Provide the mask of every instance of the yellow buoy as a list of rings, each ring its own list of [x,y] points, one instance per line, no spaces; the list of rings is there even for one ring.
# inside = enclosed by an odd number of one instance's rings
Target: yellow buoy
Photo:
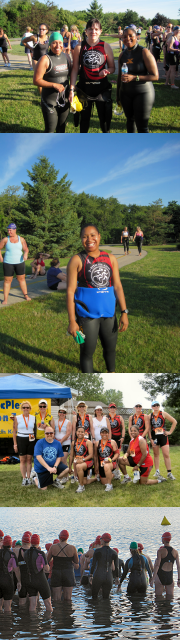
[[[162,522],[161,521],[161,525],[170,525],[171,524],[164,515]]]

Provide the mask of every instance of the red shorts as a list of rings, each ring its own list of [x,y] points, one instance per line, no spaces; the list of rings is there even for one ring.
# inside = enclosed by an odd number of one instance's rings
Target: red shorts
[[[140,469],[140,476],[147,477],[148,477],[153,467],[153,465],[149,467],[145,467],[141,466]]]

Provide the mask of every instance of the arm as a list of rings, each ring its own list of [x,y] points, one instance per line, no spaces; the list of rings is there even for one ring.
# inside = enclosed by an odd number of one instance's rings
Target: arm
[[[87,440],[88,454],[89,455],[85,455],[87,456],[83,459],[84,461],[85,462],[92,459],[93,457],[93,443],[89,440]]]
[[[161,559],[161,549],[159,549],[157,553],[157,556],[154,567],[154,571],[153,576],[152,576],[150,581],[150,585],[153,586],[153,584],[155,581],[156,576],[160,565]]]
[[[137,467],[140,467],[144,461],[147,455],[147,445],[145,440],[143,439],[139,441],[139,445],[142,455],[137,465],[133,468],[135,470],[139,468]]]
[[[113,444],[113,448],[114,454],[112,460],[113,461],[117,460],[119,456],[119,451],[117,445],[117,443],[113,440],[111,440],[112,446]]]
[[[109,439],[111,439],[112,435],[111,431],[111,427],[110,423],[109,418],[106,417],[107,426],[109,429]]]
[[[35,44],[37,41],[37,37],[31,34],[31,35],[24,38],[23,39],[23,43],[25,46],[28,42],[33,41]]]
[[[116,100],[118,104],[119,101],[119,93],[121,81],[121,67],[120,62],[122,55],[122,53],[121,53],[118,59],[118,69],[117,86],[117,91]]]
[[[49,423],[52,429],[53,428],[55,431],[55,422],[53,417],[50,421],[50,423]]]
[[[41,455],[37,455],[36,457],[39,463],[46,469],[51,473],[56,473],[56,468],[54,467],[50,467],[45,461]],[[60,459],[59,460],[60,462]]]
[[[17,448],[17,441],[16,437],[18,424],[17,422],[17,419],[16,416],[13,422],[13,437],[14,449],[16,452]]]
[[[110,258],[113,268],[113,282],[115,294],[117,300],[119,304],[121,310],[127,309],[126,308],[126,303],[123,288],[120,280],[119,271],[117,260],[112,254]],[[127,330],[128,326],[128,317],[126,313],[121,313],[121,315],[119,325],[119,332],[122,332]]]
[[[120,581],[120,585],[121,585],[127,574],[129,570],[129,565],[128,567],[129,560],[127,560],[124,567],[122,575]]]
[[[36,86],[48,88],[51,88],[61,93],[64,89],[64,85],[53,82],[48,82],[43,79],[43,77],[47,70],[49,66],[49,61],[48,57],[45,55],[41,57],[36,65],[36,67],[34,73],[33,82]]]
[[[57,276],[57,278],[61,281],[67,281],[67,275],[62,273],[59,273]]]
[[[76,424],[76,419],[77,421],[76,415],[73,415],[72,422],[72,439],[74,442],[75,438]]]
[[[27,260],[29,251],[27,244],[24,238],[22,237],[20,237],[21,243],[22,243],[22,247],[24,252],[23,257],[24,261]]]
[[[108,69],[104,69],[99,73],[99,77],[105,77],[110,74],[115,72],[115,66],[113,52],[109,44],[108,43],[104,43],[104,49],[107,57],[106,61],[107,63]]]
[[[94,462],[95,474],[96,476],[99,472],[99,467],[98,456],[97,451],[98,443],[97,440],[94,444],[94,448],[93,446],[94,452]]]
[[[169,432],[167,431],[165,431],[165,435],[171,435],[175,429],[177,424],[177,421],[171,416],[167,413],[165,412],[161,412],[163,413],[163,417],[169,421],[172,425]]]
[[[120,439],[120,445],[122,446],[125,436],[125,429],[124,418],[123,420],[122,416],[120,416],[122,427],[122,435]]]
[[[149,428],[149,423],[148,416],[146,415],[144,416],[145,422],[145,428],[143,433],[142,434],[143,437],[146,438],[144,437],[148,434]]]
[[[132,420],[133,416],[130,416],[128,426],[128,432],[131,439],[131,434],[130,429],[132,426]]]
[[[176,562],[178,574],[177,586],[180,587],[180,564],[178,552],[176,552]]]
[[[81,268],[81,261],[78,255],[74,255],[68,264],[67,271],[67,308],[69,320],[68,332],[76,338],[76,331],[79,331],[79,326],[76,321],[75,314],[75,310],[74,295],[77,287],[77,283],[78,273]],[[76,51],[77,46],[74,50]]]
[[[6,39],[9,45],[10,49],[12,49],[10,42],[6,34],[4,34],[4,36]]]
[[[90,427],[90,432],[93,440],[95,440],[95,435],[94,431],[93,420],[91,415],[89,415]]]
[[[77,45],[74,50],[73,63],[73,67],[71,72],[70,85],[69,101],[72,102],[74,94],[74,90],[78,73],[79,71],[79,61],[81,46]]]
[[[69,472],[71,475],[72,469],[72,464],[74,457],[74,440],[71,445],[70,455],[69,462]]]
[[[6,238],[2,239],[0,242],[0,262],[3,262],[3,255],[2,257],[1,251],[5,246],[8,240],[7,236]]]

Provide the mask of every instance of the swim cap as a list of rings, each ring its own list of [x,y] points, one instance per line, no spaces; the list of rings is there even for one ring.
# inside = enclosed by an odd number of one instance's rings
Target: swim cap
[[[118,555],[119,551],[118,548],[113,548],[113,550],[115,550]]]
[[[135,32],[137,30],[136,26],[133,24],[131,24],[127,27],[133,29]]]
[[[55,544],[59,543],[59,539],[54,539],[53,544]]]
[[[12,540],[11,536],[7,535],[6,535],[3,540],[3,546],[11,547],[12,545]]]
[[[3,538],[4,537],[4,533],[1,529],[0,531],[0,538]]]
[[[84,552],[83,548],[78,548],[77,552],[79,552],[84,553]]]
[[[32,532],[28,531],[27,531],[25,532],[24,532],[23,536],[27,534],[28,535],[31,537],[32,536]]]
[[[152,402],[151,405],[152,406],[153,406],[157,404],[159,407],[160,405],[159,401],[156,400]]]
[[[105,542],[110,542],[111,538],[111,535],[108,533],[104,533],[101,537],[101,539]]]
[[[63,38],[61,34],[58,32],[53,32],[50,36],[49,41],[49,45],[54,41],[59,41],[63,42]]]
[[[138,548],[141,552],[144,548],[144,547],[142,543],[138,543]]]
[[[96,544],[100,544],[101,538],[101,536],[100,535],[96,537],[96,541],[95,539]]]
[[[52,543],[47,543],[46,542],[45,547],[48,552],[49,550],[52,545]]]
[[[28,544],[31,543],[31,535],[27,532],[25,532],[22,537],[22,543]]]
[[[21,546],[22,545],[22,541],[20,540],[18,540],[15,545],[16,546]]]
[[[13,540],[12,544],[12,548],[14,548],[16,544],[16,540]]]
[[[138,549],[138,545],[134,540],[132,543],[131,541],[130,548],[131,549],[137,550]]]
[[[162,541],[164,541],[169,542],[171,539],[171,534],[170,532],[166,532],[164,533],[163,533],[162,537]]]
[[[67,540],[69,537],[69,532],[66,530],[62,530],[59,535],[59,538],[63,540]]]
[[[40,541],[40,536],[37,534],[33,534],[31,538],[31,544],[34,545],[39,545]]]
[[[10,223],[7,228],[8,229],[16,229],[17,228],[15,223]]]

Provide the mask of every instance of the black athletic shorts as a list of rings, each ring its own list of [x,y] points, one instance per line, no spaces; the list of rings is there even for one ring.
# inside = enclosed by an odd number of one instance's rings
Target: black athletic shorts
[[[3,47],[2,45],[1,49],[2,47],[2,52],[5,53],[7,53],[7,47]]]
[[[13,576],[9,573],[7,574],[1,573],[0,578],[0,599],[4,598],[5,601],[14,599],[13,598],[14,592],[14,587]]]
[[[157,441],[157,445],[161,447],[166,446],[164,445],[169,444],[168,436],[167,436],[164,434],[155,434],[155,432],[156,431],[152,430],[152,439],[155,441]]]
[[[25,273],[25,262],[23,262],[16,264],[10,264],[3,262],[3,268],[4,276],[8,277],[12,277],[14,275],[14,271],[18,276],[26,274]]]
[[[38,574],[31,574],[31,579],[29,583],[28,588],[29,597],[36,596],[37,596],[38,592],[39,592],[43,600],[45,600],[49,598],[51,594],[49,585],[46,576],[43,571]]]
[[[57,290],[57,288],[60,281],[61,283],[60,279],[59,282],[55,283],[50,286],[47,287],[52,290]]]
[[[17,443],[19,456],[24,456],[28,455],[33,456],[35,443],[35,440],[31,441],[29,440],[29,436],[22,437],[17,435]]]
[[[101,466],[100,462],[99,464],[99,473],[100,477],[105,478],[106,478],[105,472],[104,470],[104,466]],[[112,461],[113,466],[113,470],[112,471],[116,468],[116,461]]]
[[[38,473],[37,472],[39,483],[39,488],[43,488],[45,487],[53,484],[53,473],[51,473],[47,470],[45,468],[44,472]],[[57,469],[57,475],[59,475],[65,469],[67,469],[67,465],[61,462],[58,466]]]
[[[62,445],[63,451],[64,452],[68,452],[69,454],[71,447],[71,445],[67,445],[69,444],[65,445]]]
[[[73,566],[71,566],[68,561],[68,564],[66,568],[58,569],[60,570],[54,570],[54,568],[52,572],[51,583],[51,587],[72,587],[76,585],[74,570]]]

